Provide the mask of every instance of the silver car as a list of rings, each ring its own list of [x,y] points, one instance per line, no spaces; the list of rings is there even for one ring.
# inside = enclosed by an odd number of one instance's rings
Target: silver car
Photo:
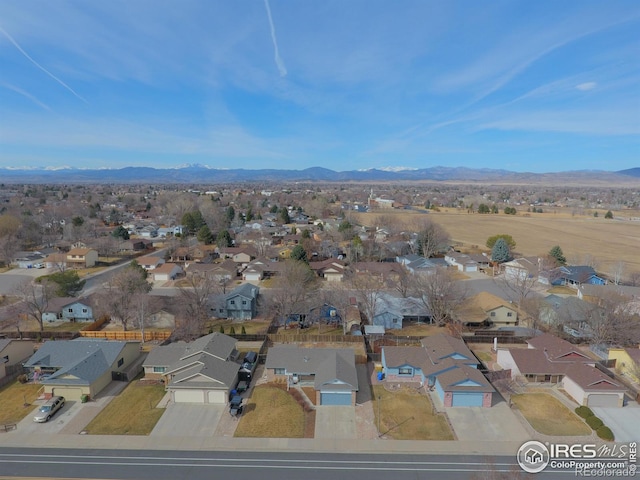
[[[36,422],[41,423],[47,422],[57,411],[63,408],[65,402],[65,398],[61,396],[54,396],[39,408],[33,420]]]

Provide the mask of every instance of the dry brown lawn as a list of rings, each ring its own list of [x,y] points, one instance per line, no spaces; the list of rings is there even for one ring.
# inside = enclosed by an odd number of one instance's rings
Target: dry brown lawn
[[[402,330],[390,330],[389,333],[393,335],[404,336],[425,337],[435,335],[441,333],[449,333],[445,327],[438,327],[437,325],[424,323],[410,322],[404,322]]]
[[[247,335],[265,335],[270,324],[270,320],[262,319],[257,319],[241,322],[233,322],[232,320],[222,319],[215,319],[207,322],[206,327],[207,332],[219,332],[221,326],[224,330],[224,334],[229,334],[232,326],[234,329],[236,334],[241,334],[243,326]]]
[[[404,388],[395,392],[389,392],[381,385],[373,386],[375,422],[378,426],[378,408],[380,413],[380,434],[397,440],[454,440],[453,434],[445,416],[441,414],[433,414],[432,404],[428,396],[421,394],[410,388]]]
[[[305,414],[303,409],[289,393],[274,385],[261,385],[254,388],[251,397],[245,407],[235,432],[235,437],[287,438],[305,438]]]
[[[303,329],[297,328],[290,328],[286,329],[283,327],[279,328],[278,334],[283,335],[289,335],[293,336],[300,335],[344,335],[343,326],[336,326],[323,324],[319,325],[315,324],[307,328]]]
[[[544,393],[527,393],[529,394],[513,395],[511,398],[514,404],[521,412],[533,428],[540,433],[547,435],[558,436],[576,436],[589,435],[591,431],[590,427],[584,423],[585,422],[563,405],[560,401],[548,394]]]
[[[0,425],[17,423],[29,414],[34,411],[34,403],[37,398],[37,394],[43,385],[30,383],[26,384],[22,384],[16,381],[0,389]],[[25,407],[25,400],[27,405]]]
[[[166,409],[156,407],[165,394],[164,385],[145,385],[136,380],[129,385],[101,411],[99,415],[90,422],[86,429],[89,434],[116,435],[147,435],[151,432]]]
[[[516,251],[524,256],[544,255],[555,245],[560,245],[565,255],[569,260],[590,255],[598,260],[600,270],[606,273],[614,263],[622,259],[628,264],[628,271],[640,271],[640,255],[631,255],[640,249],[640,222],[625,220],[606,220],[602,214],[597,218],[585,215],[572,216],[570,212],[532,214],[528,218],[521,213],[514,216],[501,214],[492,215],[469,214],[451,209],[444,209],[440,212],[432,212],[427,215],[408,211],[375,213],[353,214],[354,221],[366,225],[373,225],[378,216],[399,216],[404,223],[415,222],[417,214],[420,218],[426,217],[444,227],[449,233],[454,241],[469,246],[475,245],[483,249],[488,236],[503,233],[512,235],[517,244]],[[619,213],[627,218],[640,216],[640,211],[626,211]]]

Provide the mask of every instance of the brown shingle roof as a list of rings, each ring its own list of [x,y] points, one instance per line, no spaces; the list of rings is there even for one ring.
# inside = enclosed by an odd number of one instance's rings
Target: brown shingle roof
[[[587,360],[593,363],[593,360],[583,353],[574,345],[565,340],[550,334],[545,334],[534,337],[527,341],[530,346],[541,351],[546,351],[550,360],[557,361],[582,361]]]
[[[584,391],[626,391],[626,388],[617,383],[598,369],[587,365],[576,363],[566,368],[566,376],[572,380],[581,387]]]

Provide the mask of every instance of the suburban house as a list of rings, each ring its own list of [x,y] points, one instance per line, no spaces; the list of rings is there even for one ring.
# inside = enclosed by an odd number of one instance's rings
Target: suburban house
[[[598,276],[593,268],[589,266],[562,266],[555,269],[541,273],[538,278],[540,283],[551,285],[557,285],[576,286],[584,284],[600,285],[604,285],[608,282],[605,279]]]
[[[166,263],[163,257],[157,256],[148,255],[148,256],[139,257],[135,260],[141,267],[148,271],[151,271]]]
[[[608,360],[615,360],[615,367],[618,372],[635,383],[640,383],[640,348],[610,348],[608,352]]]
[[[382,351],[382,365],[386,383],[415,383],[435,390],[445,407],[471,406],[484,407],[491,407],[495,389],[477,368],[479,362],[462,340],[446,334],[439,334],[422,339],[420,347],[383,346]]]
[[[316,405],[355,405],[356,395],[358,388],[358,379],[355,364],[355,354],[352,348],[331,349],[327,348],[305,348],[290,344],[275,346],[269,349],[265,366],[266,370],[277,378],[286,378],[289,384],[302,386],[313,385],[316,395]]]
[[[422,256],[414,254],[408,254],[410,255],[397,256],[395,261],[405,266],[408,271],[413,274],[429,274],[435,272],[438,267],[447,267],[447,262],[440,258],[426,258]]]
[[[563,297],[551,294],[544,298],[540,310],[540,319],[548,325],[556,328],[560,328],[567,334],[575,338],[588,338],[592,336],[591,324],[597,325],[601,320],[601,317],[604,312],[601,308],[596,305],[573,296]]]
[[[238,264],[245,264],[249,262],[256,257],[255,249],[251,246],[247,246],[245,247],[222,247],[218,248],[216,253],[218,253],[221,258],[226,259],[230,259],[234,262]]]
[[[94,320],[92,307],[85,302],[79,300],[73,297],[55,297],[48,301],[47,307],[42,314],[42,320],[44,323],[63,322],[93,322]]]
[[[323,261],[315,262],[309,262],[310,267],[319,277],[324,279],[327,281],[341,281],[344,276],[345,265],[342,261],[330,258]]]
[[[381,292],[376,299],[375,312],[371,324],[377,326],[382,326],[385,330],[394,329],[402,329],[403,325],[403,321],[417,321],[430,322],[431,318],[430,311],[420,299],[408,297],[408,298],[395,297],[387,293]]]
[[[88,248],[72,248],[66,255],[66,266],[72,268],[89,268],[95,266],[98,259],[98,251]]]
[[[60,394],[69,400],[79,401],[84,394],[92,399],[114,379],[131,379],[137,374],[136,363],[140,355],[140,342],[113,341],[78,338],[73,340],[46,341],[23,365],[29,372],[29,378],[43,385],[45,398]]]
[[[479,270],[479,266],[477,262],[468,255],[452,250],[445,255],[445,260],[448,265],[456,267],[460,272],[476,272]]]
[[[538,275],[540,269],[541,259],[537,257],[522,257],[503,263],[501,266],[504,270],[505,279],[512,281],[523,281],[527,279],[535,279]]]
[[[481,292],[465,300],[465,301],[456,308],[455,313],[457,317],[464,325],[469,326],[491,325],[492,326],[512,326],[518,324],[518,311],[512,303],[488,292]]]
[[[15,257],[11,263],[15,265],[19,268],[24,269],[37,268],[36,265],[40,265],[44,266],[46,256],[40,252],[19,252]]]
[[[2,384],[1,381],[4,377],[13,373],[14,367],[16,367],[33,354],[34,350],[34,345],[33,341],[8,339],[0,339],[0,385]],[[10,374],[7,370],[10,370]]]
[[[172,263],[165,263],[160,266],[153,269],[151,273],[154,281],[156,282],[165,281],[175,280],[179,275],[183,273],[182,268],[178,264]]]
[[[237,341],[231,337],[217,332],[202,337],[190,343],[178,343],[155,347],[149,354],[143,364],[146,379],[163,379],[173,402],[178,403],[219,404],[225,405],[228,401],[230,392],[236,386],[241,365],[235,361],[238,354],[236,347]]]
[[[67,261],[66,254],[62,253],[52,253],[47,256],[44,261],[46,268],[50,269],[54,268],[60,270],[64,270],[67,266]]]
[[[188,263],[185,267],[185,272],[188,278],[189,277],[211,278],[220,282],[228,281],[234,279],[238,276],[237,265],[231,260],[226,260],[220,263]]]
[[[544,334],[527,340],[528,349],[498,349],[497,356],[497,362],[504,370],[511,370],[511,378],[523,377],[530,382],[560,383],[567,392],[581,405],[601,407],[617,407],[622,406],[625,388],[603,373],[595,368],[596,361],[584,353],[576,346],[564,340],[549,334]]]
[[[258,258],[249,262],[241,273],[243,280],[257,282],[263,279],[272,277],[276,275],[281,271],[282,263],[264,258]]]
[[[257,301],[259,293],[259,287],[248,283],[239,286],[227,294],[214,300],[213,315],[219,318],[224,318],[236,320],[250,320],[257,315]]]

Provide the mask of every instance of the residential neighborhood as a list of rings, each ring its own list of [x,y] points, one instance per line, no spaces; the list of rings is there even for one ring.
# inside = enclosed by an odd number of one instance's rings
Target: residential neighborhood
[[[136,435],[151,438],[285,438],[361,442],[449,442],[453,451],[474,442],[502,443],[506,437],[515,445],[530,439],[574,438],[578,441],[633,441],[640,423],[640,290],[629,270],[598,269],[584,256],[572,264],[554,250],[520,254],[511,235],[497,235],[507,246],[507,256],[498,257],[495,246],[483,248],[454,241],[432,213],[407,213],[400,202],[378,197],[363,212],[354,207],[358,198],[322,208],[301,199],[317,194],[313,191],[260,193],[244,190],[217,196],[181,193],[197,203],[182,213],[133,209],[117,201],[92,235],[69,229],[73,216],[48,243],[31,250],[15,250],[1,275],[2,293],[0,343],[0,400],[11,399],[17,406],[0,415],[0,440],[35,430],[80,435]],[[49,422],[34,424],[30,411],[63,397],[64,403]],[[383,210],[387,226],[371,225],[369,219]],[[551,425],[543,418],[560,414],[565,421]],[[238,199],[256,196],[250,210]]]

